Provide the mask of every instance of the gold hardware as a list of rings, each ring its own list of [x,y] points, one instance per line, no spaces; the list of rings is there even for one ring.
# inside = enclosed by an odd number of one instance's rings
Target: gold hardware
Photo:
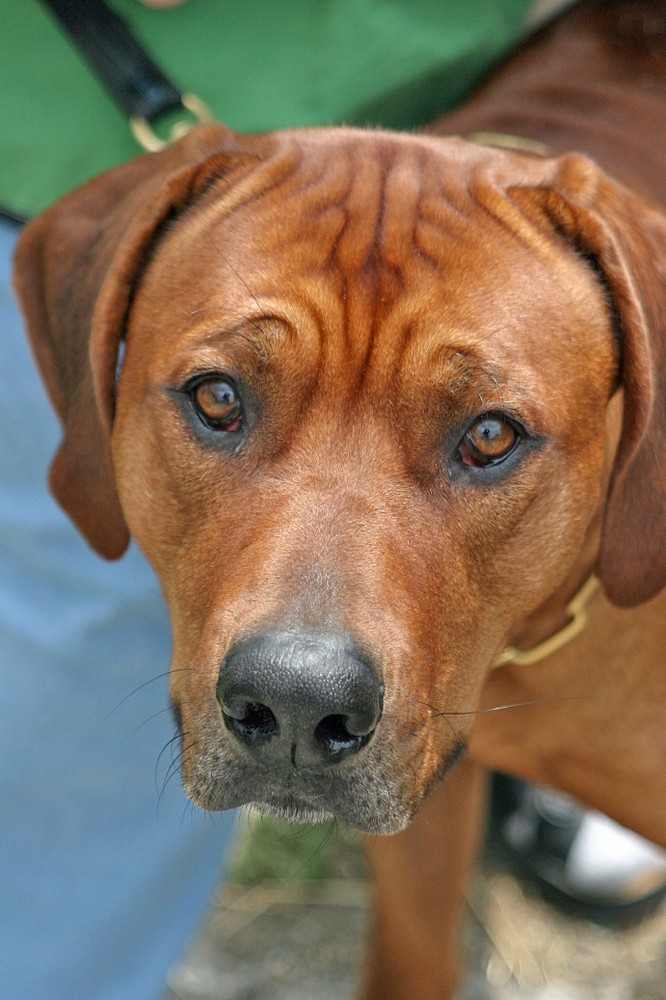
[[[564,626],[547,639],[530,649],[522,650],[514,646],[505,647],[492,664],[493,669],[510,662],[520,666],[534,664],[552,654],[578,635],[586,625],[588,617],[588,606],[599,585],[599,581],[592,575],[565,608],[571,620]]]
[[[540,141],[512,135],[487,131],[477,131],[466,136],[467,140],[480,145],[505,149],[516,152],[523,152],[542,157],[547,157],[551,155],[551,151],[548,145]]]
[[[204,102],[194,94],[183,94],[181,98],[181,105],[194,116],[194,121],[184,119],[176,122],[171,128],[168,136],[165,140],[159,137],[155,131],[152,124],[145,118],[137,116],[130,116],[130,129],[135,139],[142,148],[149,152],[156,152],[185,136],[195,125],[213,122],[213,116]]]

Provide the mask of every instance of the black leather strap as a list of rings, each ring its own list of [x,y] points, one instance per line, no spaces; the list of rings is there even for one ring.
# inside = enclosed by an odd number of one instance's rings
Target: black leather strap
[[[115,100],[128,115],[154,122],[159,116],[182,105],[181,95],[136,40],[123,20],[107,7],[103,0],[40,0],[55,15]]]

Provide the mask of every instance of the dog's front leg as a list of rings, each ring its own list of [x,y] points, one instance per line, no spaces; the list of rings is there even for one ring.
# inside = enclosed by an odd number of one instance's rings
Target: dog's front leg
[[[366,838],[366,847],[373,878],[374,903],[370,947],[363,1000],[448,1000],[453,997],[459,980],[458,929],[463,907],[463,890],[478,849],[485,803],[485,773],[470,761],[462,761],[433,793],[412,824],[404,832],[388,838]]]

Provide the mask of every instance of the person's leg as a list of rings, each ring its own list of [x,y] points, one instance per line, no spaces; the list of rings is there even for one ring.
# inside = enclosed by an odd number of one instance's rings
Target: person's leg
[[[0,728],[0,782],[3,816],[0,843],[0,981],[7,996],[44,1000],[149,1000],[161,993],[167,969],[178,957],[201,917],[232,831],[234,817],[202,815],[186,804],[176,767],[179,750],[166,696],[170,633],[159,588],[149,567],[134,548],[120,563],[108,564],[92,553],[46,492],[46,472],[59,438],[59,429],[31,361],[9,285],[10,254],[18,228],[0,223],[0,701],[3,719]]]

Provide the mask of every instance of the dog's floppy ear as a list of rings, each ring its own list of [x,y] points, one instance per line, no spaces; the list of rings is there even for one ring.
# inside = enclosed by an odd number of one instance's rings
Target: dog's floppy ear
[[[550,223],[598,268],[608,293],[620,339],[620,374],[624,395],[624,420],[607,499],[600,552],[596,569],[609,599],[619,606],[633,607],[654,596],[666,583],[666,217],[604,174],[593,162],[581,156],[568,155],[543,166],[552,175],[530,193],[545,212]]]
[[[221,125],[195,128],[185,139],[160,153],[148,153],[100,175],[56,203],[24,228],[16,251],[14,283],[25,317],[32,349],[50,397],[64,427],[64,438],[51,467],[50,484],[53,494],[95,550],[107,558],[117,558],[125,551],[129,536],[116,491],[111,457],[110,440],[118,349],[137,276],[161,225],[188,205],[212,176],[221,176],[237,154],[233,135]]]

